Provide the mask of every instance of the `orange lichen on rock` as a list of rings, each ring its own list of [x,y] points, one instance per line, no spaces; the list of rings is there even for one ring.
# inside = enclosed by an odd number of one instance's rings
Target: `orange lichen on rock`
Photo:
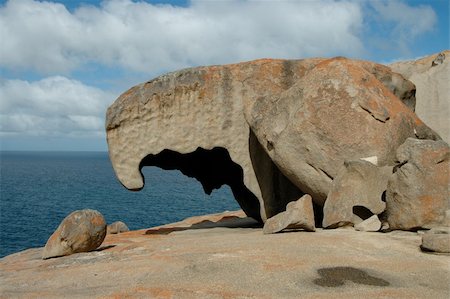
[[[383,65],[338,57],[329,59],[318,58],[298,60],[263,59],[235,64],[192,68],[166,74],[131,89],[116,100],[107,111],[107,135],[110,157],[119,180],[129,189],[138,190],[145,184],[140,170],[144,165],[153,166],[167,158],[163,151],[170,151],[173,162],[170,166],[198,179],[207,193],[223,184],[229,184],[236,199],[247,214],[263,221],[283,211],[288,203],[306,193],[310,194],[316,204],[323,205],[331,186],[331,182],[344,162],[375,155],[381,165],[395,164],[395,149],[409,137],[439,139],[437,135],[423,124],[413,112],[415,88],[413,84]],[[227,162],[209,154],[218,149],[228,155]],[[220,177],[217,173],[231,165],[235,171],[225,173]],[[208,159],[209,169],[200,167],[202,159]],[[223,178],[237,178],[232,183]],[[221,167],[220,171],[214,170],[214,166]],[[185,158],[194,155],[197,159]]]
[[[400,164],[393,175],[389,180],[386,200],[388,221],[391,229],[406,229],[429,228],[435,227],[443,224],[445,220],[445,213],[450,207],[450,192],[449,188],[450,182],[450,147],[443,141],[419,140],[410,138],[397,149],[397,157]]]

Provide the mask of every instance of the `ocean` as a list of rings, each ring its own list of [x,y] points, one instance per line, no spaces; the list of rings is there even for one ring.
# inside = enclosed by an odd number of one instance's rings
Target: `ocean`
[[[240,208],[232,195],[230,188],[226,186],[214,191],[210,196],[204,193],[201,184],[194,179],[185,176],[176,170],[168,171],[153,167],[144,167],[142,171],[146,181],[144,189],[138,192],[129,191],[122,186],[115,176],[107,152],[10,152],[2,151],[0,155],[0,257],[29,248],[45,246],[46,241],[64,218],[73,211],[88,208],[97,210],[102,213],[108,224],[119,220],[126,223],[131,230],[155,226],[178,221],[191,216],[220,212],[227,210],[236,210]]]

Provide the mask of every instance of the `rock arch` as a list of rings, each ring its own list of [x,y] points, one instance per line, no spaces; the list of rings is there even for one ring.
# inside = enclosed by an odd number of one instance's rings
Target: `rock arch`
[[[224,147],[215,147],[209,150],[205,149],[199,147],[193,152],[183,154],[175,151],[166,149],[157,154],[149,154],[140,162],[140,170],[145,166],[156,166],[166,170],[180,170],[184,175],[194,178],[200,182],[206,194],[210,195],[214,189],[218,189],[224,185],[228,185],[231,189],[233,195],[246,214],[260,221],[261,222],[259,202],[257,198],[243,183],[243,169],[239,165],[232,161],[228,152]]]
[[[186,157],[200,159],[212,159],[227,170],[229,176],[238,175],[241,185],[232,179],[213,175],[214,179],[203,177],[204,173],[191,165],[184,172],[194,171],[193,175],[199,177],[206,191],[221,183],[227,182],[233,185],[236,198],[248,215],[263,221],[284,210],[288,202],[300,198],[303,192],[311,195],[316,205],[323,206],[334,178],[345,161],[376,156],[380,165],[394,165],[396,148],[409,137],[439,139],[400,99],[410,103],[414,102],[414,85],[385,66],[340,57],[328,59],[281,60],[265,59],[230,65],[191,68],[167,74],[131,88],[119,97],[108,109],[106,117],[106,129],[110,158],[118,178],[125,187],[131,190],[140,190],[144,184],[140,169],[141,163],[160,163],[166,155],[183,164]],[[220,147],[228,153],[229,161],[220,152]],[[233,170],[234,164],[240,167],[243,172]],[[255,196],[259,204],[255,204]]]

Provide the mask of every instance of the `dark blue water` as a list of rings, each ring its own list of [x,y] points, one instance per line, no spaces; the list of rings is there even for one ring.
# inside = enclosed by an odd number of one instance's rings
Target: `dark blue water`
[[[167,171],[154,167],[144,167],[143,172],[147,184],[141,192],[132,192],[125,189],[116,178],[107,154],[103,152],[0,152],[0,257],[28,248],[44,246],[48,238],[67,215],[75,210],[88,208],[100,211],[108,223],[120,220],[126,223],[130,229],[145,228],[181,220],[190,216],[240,209],[227,186],[213,192],[211,196],[204,194],[202,187],[196,180],[183,175],[178,171]]]

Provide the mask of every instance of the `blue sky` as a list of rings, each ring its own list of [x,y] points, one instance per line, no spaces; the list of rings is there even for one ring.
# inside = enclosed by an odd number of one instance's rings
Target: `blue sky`
[[[0,134],[2,150],[107,150],[104,129],[105,110],[120,94],[132,86],[169,71],[192,66],[230,63],[266,57],[273,58],[298,58],[343,56],[385,63],[416,58],[449,49],[449,2],[444,0],[412,1],[391,0],[357,1],[353,0],[281,1],[248,1],[244,0],[212,1],[145,1],[115,0],[49,1],[13,0],[0,2]]]

